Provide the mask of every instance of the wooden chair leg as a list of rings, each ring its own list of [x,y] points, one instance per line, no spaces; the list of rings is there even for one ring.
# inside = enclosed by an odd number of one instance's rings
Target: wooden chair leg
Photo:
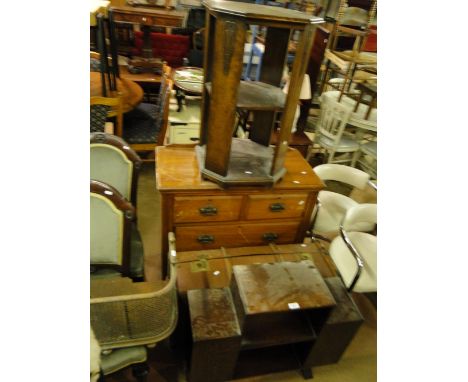
[[[149,368],[146,362],[142,363],[138,364],[132,365],[132,374],[135,379],[139,382],[147,382],[147,377],[149,373]]]
[[[333,150],[331,151],[329,151],[328,154],[327,163],[332,163],[333,159],[334,159],[335,151]]]
[[[360,150],[358,150],[353,153],[351,161],[351,165],[350,166],[355,168],[356,166],[357,160],[359,159],[360,155]]]

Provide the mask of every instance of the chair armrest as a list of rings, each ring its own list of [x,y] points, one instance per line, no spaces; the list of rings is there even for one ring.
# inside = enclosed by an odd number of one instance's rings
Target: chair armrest
[[[364,31],[352,28],[346,27],[341,25],[336,27],[338,31],[350,34],[357,36],[363,36],[363,37],[369,34],[369,31],[367,30]]]
[[[373,182],[370,180],[369,179],[368,184],[369,186],[376,191],[377,191],[377,185]]]
[[[340,234],[343,240],[355,259],[358,267],[358,269],[355,276],[354,276],[353,280],[348,288],[348,292],[352,291],[360,276],[362,272],[362,270],[364,266],[364,261],[355,246],[354,246],[347,233],[344,229],[342,225],[340,227]]]
[[[178,317],[176,280],[177,276],[175,265],[176,261],[175,240],[174,235],[169,234],[170,249],[168,254],[170,267],[170,277],[168,281],[142,282],[133,283],[130,279],[120,278],[104,280],[99,280],[91,284],[90,314],[91,324],[97,339],[102,349],[112,349],[132,346],[154,344],[170,336],[175,329]],[[106,292],[103,296],[99,282],[107,284]]]

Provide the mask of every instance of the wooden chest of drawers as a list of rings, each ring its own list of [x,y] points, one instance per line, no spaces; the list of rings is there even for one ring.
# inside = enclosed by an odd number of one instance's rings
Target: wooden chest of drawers
[[[223,189],[215,183],[201,179],[200,173],[194,149],[183,147],[156,147],[156,185],[161,195],[162,253],[167,253],[167,233],[171,231],[175,232],[178,251],[199,250],[218,248],[263,245],[270,243],[293,243],[302,241],[309,224],[311,214],[319,191],[323,188],[323,184],[299,152],[291,149],[287,152],[285,164],[287,172],[283,179],[270,188],[260,187],[233,187],[229,189]],[[167,270],[163,255],[162,270]]]

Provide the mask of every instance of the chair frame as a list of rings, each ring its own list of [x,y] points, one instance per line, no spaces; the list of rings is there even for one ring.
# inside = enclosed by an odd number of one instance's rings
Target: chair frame
[[[114,134],[121,137],[123,130],[123,107],[122,98],[120,95],[117,97],[106,97],[96,96],[90,97],[90,106],[97,105],[101,105],[108,106],[111,108],[107,114],[108,117],[116,117],[116,125],[114,130]]]
[[[348,292],[352,292],[354,288],[360,277],[364,267],[365,261],[364,259],[355,246],[349,236],[347,231],[344,227],[344,223],[347,217],[345,216],[340,226],[340,233],[341,237],[355,259],[358,268],[356,274],[353,279],[349,287],[347,288]]]
[[[348,0],[341,0],[337,14],[336,20],[329,40],[329,47],[325,53],[326,63],[319,94],[323,93],[326,83],[335,88],[335,85],[329,83],[328,77],[330,68],[332,62],[339,68],[344,76],[344,80],[342,84],[338,89],[340,92],[339,100],[340,102],[344,93],[350,91],[354,76],[358,65],[370,65],[374,69],[375,63],[360,57],[361,52],[366,43],[367,38],[370,33],[370,25],[375,15],[377,8],[377,0],[373,0],[368,11],[368,18],[365,30],[356,29],[341,25],[341,20],[344,15],[345,10],[348,6]],[[347,54],[343,52],[335,51],[339,36],[350,36],[355,38],[351,54]]]
[[[157,102],[164,102],[163,114],[157,117],[162,119],[162,123],[160,131],[158,135],[157,142],[153,143],[129,143],[130,147],[137,152],[144,152],[153,151],[156,146],[163,146],[165,142],[167,131],[169,113],[169,109],[171,93],[173,86],[173,81],[171,77],[172,68],[164,64],[163,73],[161,77],[161,86],[166,87],[165,94],[163,90],[159,93],[164,95],[164,99],[163,101],[159,98]],[[144,161],[148,161],[146,160],[142,159]]]
[[[310,224],[310,230],[308,230],[308,235],[312,240],[319,239],[330,243],[332,240],[324,236],[318,234],[313,231],[319,212],[322,207],[322,202],[321,204],[320,200],[318,195],[316,202],[316,209]],[[340,180],[329,178],[321,178],[322,181],[331,180],[335,180],[340,182],[345,183],[354,187],[360,188],[357,183],[353,184],[354,183],[348,183],[348,181]],[[377,185],[371,181],[368,173],[369,178],[365,183],[377,192]],[[364,171],[354,168],[353,167],[353,171],[361,171],[362,173],[366,173]],[[328,164],[324,164],[320,166],[325,166]],[[340,233],[341,231],[341,224],[340,226]]]
[[[102,196],[112,203],[116,208],[123,212],[124,220],[122,247],[122,265],[114,264],[91,264],[96,269],[115,269],[121,273],[124,277],[130,277],[130,267],[131,245],[131,226],[132,222],[135,218],[135,209],[130,202],[125,199],[115,188],[103,182],[96,180],[90,180],[90,192]]]
[[[131,148],[129,144],[119,137],[111,134],[96,132],[90,134],[90,145],[106,145],[114,147],[118,150],[122,152],[129,161],[131,161],[133,165],[131,182],[130,201],[135,208],[137,207],[137,188],[139,175],[142,165],[142,160],[135,151]]]
[[[351,167],[354,167],[356,162],[359,148],[358,142],[356,141],[357,146],[356,150],[345,150],[336,148],[346,131],[345,131],[347,123],[348,124],[352,114],[352,109],[338,102],[328,100],[327,102],[322,102],[320,116],[316,128],[316,136],[315,141],[328,153],[327,158],[327,164],[336,163],[351,162]],[[348,153],[354,152],[354,155],[349,159],[332,162],[336,153]],[[333,141],[333,144],[328,148],[319,143],[318,138],[321,135]]]
[[[161,284],[148,282],[138,283],[128,283],[122,288],[117,285],[113,286],[110,280],[96,280],[98,284],[91,284],[91,292],[99,289],[99,282],[107,283],[109,292],[105,297],[92,297],[90,301],[90,315],[94,333],[100,345],[103,350],[142,345],[152,345],[163,340],[171,335],[175,329],[178,317],[176,280],[177,276],[176,267],[177,257],[174,233],[170,232],[168,236],[169,249],[168,254],[169,280],[161,289]],[[131,318],[128,312],[136,312],[131,309],[131,305],[141,303],[154,308],[158,300],[162,300],[165,306],[170,306],[170,318],[161,331],[153,332],[144,326],[137,327],[130,322]],[[119,321],[114,333],[109,333],[106,317],[121,317],[123,321]],[[120,282],[126,282],[120,278]]]

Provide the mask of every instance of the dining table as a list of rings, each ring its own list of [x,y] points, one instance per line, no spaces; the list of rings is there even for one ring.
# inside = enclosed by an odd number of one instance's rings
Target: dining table
[[[203,68],[187,66],[183,66],[175,69],[172,75],[176,92],[176,97],[178,105],[178,112],[182,111],[182,101],[185,97],[185,94],[196,96],[201,96],[203,91],[203,81],[204,73]]]
[[[117,87],[116,91],[107,90],[107,97],[113,97],[122,96],[122,104],[123,112],[125,113],[135,108],[142,101],[144,93],[143,88],[137,83],[126,78],[116,78]],[[101,72],[90,72],[90,96],[103,96],[102,91],[102,87]]]

